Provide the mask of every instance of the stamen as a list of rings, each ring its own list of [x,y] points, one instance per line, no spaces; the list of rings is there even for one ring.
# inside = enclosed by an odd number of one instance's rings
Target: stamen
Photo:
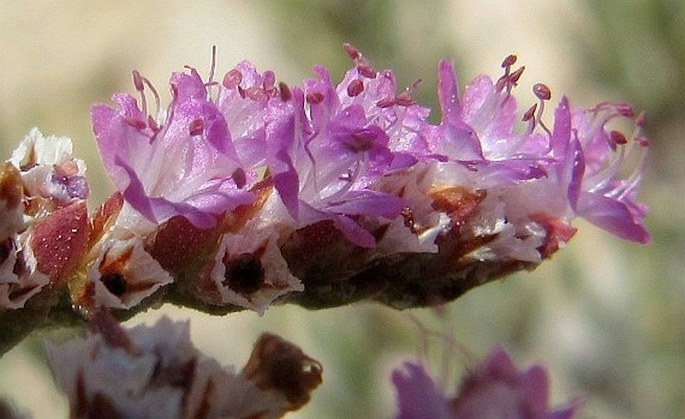
[[[395,105],[395,98],[390,97],[386,97],[376,102],[376,106],[380,107],[381,108],[387,108]]]
[[[416,103],[412,96],[417,89],[421,83],[421,79],[418,79],[410,86],[403,92],[396,96],[395,103],[399,106],[404,106],[406,107],[415,105]]]
[[[312,92],[306,94],[306,98],[307,102],[314,105],[318,104],[322,102],[324,98],[324,94],[320,92]]]
[[[124,117],[124,121],[129,125],[135,128],[135,129],[142,130],[146,128],[146,122],[138,119],[134,119],[129,117]]]
[[[197,118],[190,122],[189,127],[189,134],[192,136],[200,135],[203,133],[204,129],[204,120],[201,118]]]
[[[643,128],[646,124],[647,120],[646,119],[646,115],[644,111],[641,111],[639,115],[637,117],[635,121],[636,126],[639,128]]]
[[[528,121],[532,121],[533,125],[535,125],[535,119],[534,119],[536,108],[537,110],[537,104],[533,104],[524,114],[522,118],[522,121],[526,122]]]
[[[642,147],[647,147],[650,145],[650,141],[648,137],[644,136],[639,136],[635,138],[636,143]]]
[[[362,55],[359,50],[355,48],[355,47],[348,43],[343,43],[343,48],[348,55],[352,60],[356,60],[361,59]]]
[[[150,115],[148,115],[148,120],[147,118],[148,125],[153,132],[155,133],[159,131],[160,129],[159,125],[157,123],[154,118]]]
[[[160,114],[161,108],[161,100],[159,95],[157,91],[153,85],[147,78],[143,77],[142,79],[146,86],[149,88],[153,95],[155,99],[156,115]]]
[[[263,99],[265,95],[265,90],[258,86],[252,86],[244,91],[246,96],[251,99],[255,101],[259,101]]]
[[[347,94],[351,97],[355,97],[362,93],[364,89],[364,85],[362,81],[359,79],[355,79],[351,81],[347,87]]]
[[[141,103],[142,111],[144,115],[148,115],[147,108],[147,102],[146,97],[144,93],[144,84],[141,76],[139,72],[133,69],[132,73],[133,77],[133,81],[135,89],[140,93],[141,99]]]
[[[232,174],[232,178],[238,188],[238,189],[242,189],[246,184],[246,175],[245,171],[241,168],[237,168]]]
[[[274,88],[275,82],[275,73],[272,71],[265,71],[262,77],[263,80],[262,85],[264,91],[268,91]]]
[[[371,63],[362,62],[357,65],[357,67],[358,73],[364,77],[372,79],[376,78],[377,74],[375,70],[370,64]]]
[[[414,99],[412,98],[411,93],[412,92],[406,91],[398,95],[395,99],[395,104],[406,107],[414,105],[416,103]]]
[[[292,92],[286,83],[280,81],[279,85],[279,89],[281,101],[286,102],[292,99]]]
[[[137,91],[139,92],[143,92],[144,88],[141,75],[140,74],[137,70],[133,70],[132,73],[134,86]]]
[[[506,56],[501,65],[501,67],[507,69],[514,65],[515,64],[517,60],[517,56],[513,54]],[[508,74],[508,69],[507,72]]]
[[[517,83],[520,77],[524,71],[526,66],[522,66],[511,74],[509,77],[509,84],[511,87],[516,86]]]
[[[546,85],[541,83],[538,83],[534,85],[532,90],[536,97],[540,100],[539,104],[540,104],[538,111],[536,115],[536,121],[543,129],[548,135],[552,135],[550,130],[546,126],[542,120],[542,117],[544,113],[545,101],[550,100],[551,98],[551,90]]]
[[[627,144],[627,140],[625,136],[625,135],[618,131],[612,130],[609,135],[609,139],[612,149],[615,149],[617,145],[622,145]]]
[[[222,84],[226,89],[232,89],[238,87],[242,81],[242,73],[236,69],[232,69],[224,75],[223,79]]]
[[[533,91],[536,96],[541,100],[543,101],[550,100],[551,98],[551,92],[549,88],[545,85],[541,83],[538,83],[533,86]]]
[[[634,114],[634,109],[629,104],[623,103],[619,103],[621,104],[617,104],[615,108],[618,114],[625,117],[632,118],[634,117],[635,113]]]
[[[213,44],[212,48],[211,59],[210,70],[208,78],[208,85],[213,85],[214,83],[214,79],[216,64],[217,46]]]
[[[376,79],[377,73],[368,60],[365,59],[359,50],[350,44],[346,43],[343,44],[343,48],[351,59],[357,64],[357,70],[360,75],[367,78]]]

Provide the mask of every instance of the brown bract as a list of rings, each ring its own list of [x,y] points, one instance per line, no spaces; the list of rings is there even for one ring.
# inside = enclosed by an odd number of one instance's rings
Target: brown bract
[[[264,391],[271,390],[284,396],[288,402],[288,411],[297,410],[310,400],[311,392],[322,383],[322,367],[320,363],[304,354],[300,348],[275,335],[264,333],[255,344],[251,356],[242,371],[243,376],[254,383]]]

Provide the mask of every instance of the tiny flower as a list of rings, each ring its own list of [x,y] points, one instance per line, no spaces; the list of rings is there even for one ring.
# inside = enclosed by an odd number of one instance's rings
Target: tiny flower
[[[397,394],[399,412],[396,419],[413,419],[426,418],[447,419],[453,416],[451,413],[450,400],[438,387],[420,364],[406,362],[404,365],[404,370],[395,370],[392,374],[392,381],[395,387]]]
[[[85,178],[86,164],[73,156],[71,140],[65,137],[49,136],[45,138],[37,128],[33,128],[13,153],[10,162],[20,170],[24,189],[26,210],[27,215],[38,217],[45,215],[55,209],[88,198],[89,188]]]
[[[575,109],[572,113],[572,124],[579,141],[582,145],[584,158],[584,171],[576,206],[576,212],[594,224],[622,238],[641,243],[650,242],[650,236],[645,227],[643,219],[647,213],[647,207],[635,199],[646,167],[648,139],[642,133],[644,118],[643,113],[636,117],[630,105],[617,103],[602,103],[591,109]],[[629,140],[620,132],[609,129],[608,123],[615,119],[623,119],[633,123],[635,128]],[[632,156],[636,159],[635,166],[630,174],[624,178],[619,174]]]
[[[530,122],[527,129],[519,132],[515,128],[517,105],[512,90],[522,73],[522,67],[510,74],[511,64],[507,63],[505,74],[496,82],[484,75],[478,77],[466,87],[461,98],[452,62],[442,60],[439,64],[439,83],[438,92],[442,113],[441,124],[434,130],[430,140],[430,147],[432,152],[441,156],[448,161],[440,165],[446,176],[462,177],[466,181],[477,182],[477,187],[482,188],[511,184],[538,178],[545,175],[544,167],[549,147],[548,134],[541,123]],[[473,175],[460,171],[458,165],[469,170]],[[537,116],[543,112],[541,108]]]
[[[170,80],[173,98],[165,117],[160,124],[147,115],[145,105],[141,111],[133,97],[127,94],[114,95],[114,99],[119,105],[119,110],[103,105],[95,105],[92,110],[93,128],[105,168],[126,201],[136,210],[150,221],[159,224],[176,215],[182,215],[202,229],[216,225],[217,216],[238,206],[248,204],[254,199],[244,188],[244,176],[238,156],[231,140],[226,122],[196,71],[192,70],[190,74],[175,73]],[[143,79],[138,76],[134,80],[142,95]],[[242,174],[234,178],[234,173]]]
[[[383,105],[378,102],[395,98],[394,78],[388,70],[375,82],[375,72],[357,65],[337,87],[331,81],[328,72],[322,67],[314,68],[321,78],[305,82],[304,96],[309,106],[310,123],[304,123],[298,113],[286,124],[280,124],[279,138],[267,137],[270,146],[275,149],[274,155],[279,157],[280,165],[273,169],[276,187],[291,215],[303,225],[309,225],[325,220],[331,220],[347,239],[361,247],[374,247],[374,237],[357,222],[360,217],[395,219],[406,205],[402,199],[379,191],[375,186],[384,174],[407,168],[417,161],[410,153],[422,151],[417,124],[419,112],[409,103],[394,102]],[[295,90],[295,104],[303,94]],[[403,116],[409,114],[406,125]]]
[[[549,379],[546,371],[542,366],[536,365],[524,371],[519,371],[506,351],[502,349],[495,349],[482,364],[475,367],[464,377],[456,395],[449,396],[439,389],[421,365],[405,362],[405,370],[395,370],[391,377],[397,391],[399,408],[398,418],[407,419],[432,417],[437,418],[474,418],[567,419],[573,417],[581,405],[576,400],[563,408],[553,410],[549,409]]]

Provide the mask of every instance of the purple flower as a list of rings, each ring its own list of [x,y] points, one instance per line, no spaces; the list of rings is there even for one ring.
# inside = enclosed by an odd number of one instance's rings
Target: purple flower
[[[641,243],[649,243],[650,236],[645,227],[643,219],[648,211],[645,205],[636,201],[636,195],[646,167],[648,139],[641,132],[646,119],[642,113],[636,117],[633,110],[628,104],[614,103],[602,103],[591,109],[573,109],[572,114],[572,123],[574,132],[582,146],[584,161],[581,166],[584,170],[576,205],[576,212],[594,224],[622,238]],[[626,138],[621,132],[609,129],[608,122],[614,119],[624,119],[634,123],[635,129],[630,138]],[[635,167],[627,177],[622,178],[620,172],[625,170],[626,162],[631,158],[636,159]]]
[[[296,108],[284,118],[282,108],[274,107],[267,139],[272,158],[269,167],[274,177],[275,185],[291,216],[304,226],[323,220],[332,220],[338,229],[352,242],[363,247],[374,247],[375,237],[358,223],[360,217],[381,218],[391,220],[399,216],[406,203],[402,198],[380,191],[376,183],[385,175],[410,168],[426,150],[423,132],[428,125],[423,119],[427,116],[427,110],[416,106],[408,94],[396,95],[394,76],[389,70],[378,73],[354,50],[348,46],[348,51],[357,64],[337,86],[333,84],[327,71],[321,67],[314,68],[320,78],[306,81],[304,91],[294,88],[290,102]],[[308,115],[302,112],[305,100],[308,106]]]
[[[426,418],[476,418],[567,419],[573,417],[580,405],[576,401],[561,409],[549,410],[549,381],[547,373],[543,367],[536,365],[524,371],[519,371],[506,351],[502,349],[495,349],[482,364],[471,370],[464,378],[456,395],[451,397],[444,394],[436,385],[420,364],[405,363],[405,370],[395,370],[391,376],[398,395],[399,413],[397,417],[401,419]]]
[[[238,206],[252,203],[253,197],[245,188],[245,173],[230,137],[225,119],[208,93],[207,88],[196,71],[191,70],[190,74],[175,73],[170,80],[173,100],[161,124],[148,117],[144,99],[142,111],[134,98],[127,94],[114,95],[114,99],[119,105],[119,110],[103,105],[95,105],[92,110],[93,128],[105,168],[127,202],[150,221],[160,223],[176,215],[182,215],[198,227],[204,228],[214,226],[217,216]],[[134,73],[136,88],[142,93],[146,80]]]
[[[422,365],[409,362],[404,362],[404,370],[394,370],[391,377],[397,393],[398,406],[399,412],[396,419],[443,418],[448,418],[452,415],[451,411],[450,400],[438,387],[424,369]]]
[[[452,63],[443,59],[438,65],[441,120],[436,126],[427,121],[430,110],[417,105],[411,95],[417,83],[399,94],[392,70],[376,71],[357,49],[344,45],[354,65],[336,85],[324,67],[314,67],[317,77],[292,88],[277,81],[273,71],[260,72],[245,60],[223,76],[220,82],[203,82],[196,71],[171,76],[173,100],[161,123],[148,116],[145,94],[141,95],[142,110],[130,95],[115,95],[119,110],[100,105],[92,109],[94,129],[104,164],[127,203],[155,225],[181,214],[199,228],[211,228],[220,215],[255,202],[253,216],[264,224],[281,224],[280,241],[293,231],[324,221],[332,223],[350,243],[371,249],[384,239],[382,232],[393,231],[393,240],[384,240],[382,254],[392,254],[391,243],[401,243],[398,248],[437,252],[436,237],[451,233],[476,244],[464,259],[539,262],[565,244],[575,231],[570,224],[578,215],[623,238],[644,243],[650,239],[643,224],[646,208],[635,200],[646,161],[641,115],[636,121],[637,129],[630,139],[609,127],[615,118],[635,118],[627,105],[606,103],[589,110],[571,108],[567,99],[562,97],[549,128],[543,120],[544,108],[553,95],[543,83],[532,86],[538,102],[520,114],[513,91],[523,73],[523,67],[515,69],[516,56],[507,56],[502,64],[504,74],[497,79],[481,75],[460,91]],[[141,94],[150,83],[134,72],[135,87]],[[621,178],[623,167],[638,159],[633,174]],[[78,190],[77,182],[58,181],[66,190]]]
[[[512,91],[523,71],[523,67],[511,73],[511,66],[517,61],[513,55],[504,60],[505,74],[496,82],[483,74],[467,85],[461,97],[453,65],[450,61],[442,60],[439,64],[439,83],[438,92],[442,113],[441,124],[434,130],[430,140],[431,152],[442,156],[441,161],[455,162],[478,174],[479,178],[479,188],[483,188],[516,183],[545,176],[545,164],[548,160],[549,142],[549,133],[539,121],[545,101],[541,100],[539,113],[535,116],[533,107],[522,117],[529,123],[526,129],[519,132],[515,129],[517,112],[516,100],[512,95]]]

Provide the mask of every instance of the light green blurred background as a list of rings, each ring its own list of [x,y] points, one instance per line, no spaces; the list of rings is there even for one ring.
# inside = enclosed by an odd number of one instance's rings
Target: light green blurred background
[[[579,232],[568,247],[538,269],[475,290],[448,306],[442,321],[431,311],[396,312],[370,303],[312,313],[296,307],[273,308],[262,318],[250,313],[215,318],[171,307],[133,319],[132,323],[151,321],[163,312],[180,319],[190,318],[195,345],[225,364],[243,365],[251,344],[262,330],[274,331],[302,346],[304,350],[324,363],[324,383],[308,406],[291,417],[327,418],[392,417],[394,398],[388,375],[405,358],[416,358],[425,342],[414,322],[450,333],[465,350],[449,354],[452,368],[461,369],[499,343],[511,348],[522,367],[538,360],[551,369],[553,401],[560,403],[576,395],[585,396],[584,418],[679,418],[685,410],[685,199],[685,2],[678,0],[565,0],[345,1],[101,1],[0,1],[0,150],[5,158],[33,125],[47,134],[67,135],[75,140],[76,153],[87,161],[95,206],[112,190],[97,157],[89,124],[89,105],[108,101],[113,92],[131,91],[130,70],[137,69],[164,91],[169,74],[189,63],[207,75],[212,44],[218,47],[218,71],[224,72],[243,58],[251,60],[262,70],[273,68],[280,80],[293,84],[311,76],[310,66],[324,63],[338,80],[349,63],[339,45],[347,41],[359,47],[377,66],[395,68],[401,87],[423,79],[418,96],[422,103],[435,107],[435,68],[439,57],[454,58],[463,84],[482,71],[497,76],[502,58],[513,52],[527,68],[517,93],[522,104],[534,103],[529,87],[540,80],[550,86],[557,100],[564,91],[575,104],[590,106],[603,99],[626,100],[649,113],[648,133],[652,139],[651,167],[644,181],[642,198],[653,208],[647,222],[655,240],[648,248],[622,242],[591,226],[578,222]],[[39,418],[66,418],[66,403],[56,390],[42,358],[42,336],[35,336],[0,359],[0,396]],[[430,344],[434,372],[442,372],[439,339]],[[452,388],[457,384],[458,371],[450,372]]]

